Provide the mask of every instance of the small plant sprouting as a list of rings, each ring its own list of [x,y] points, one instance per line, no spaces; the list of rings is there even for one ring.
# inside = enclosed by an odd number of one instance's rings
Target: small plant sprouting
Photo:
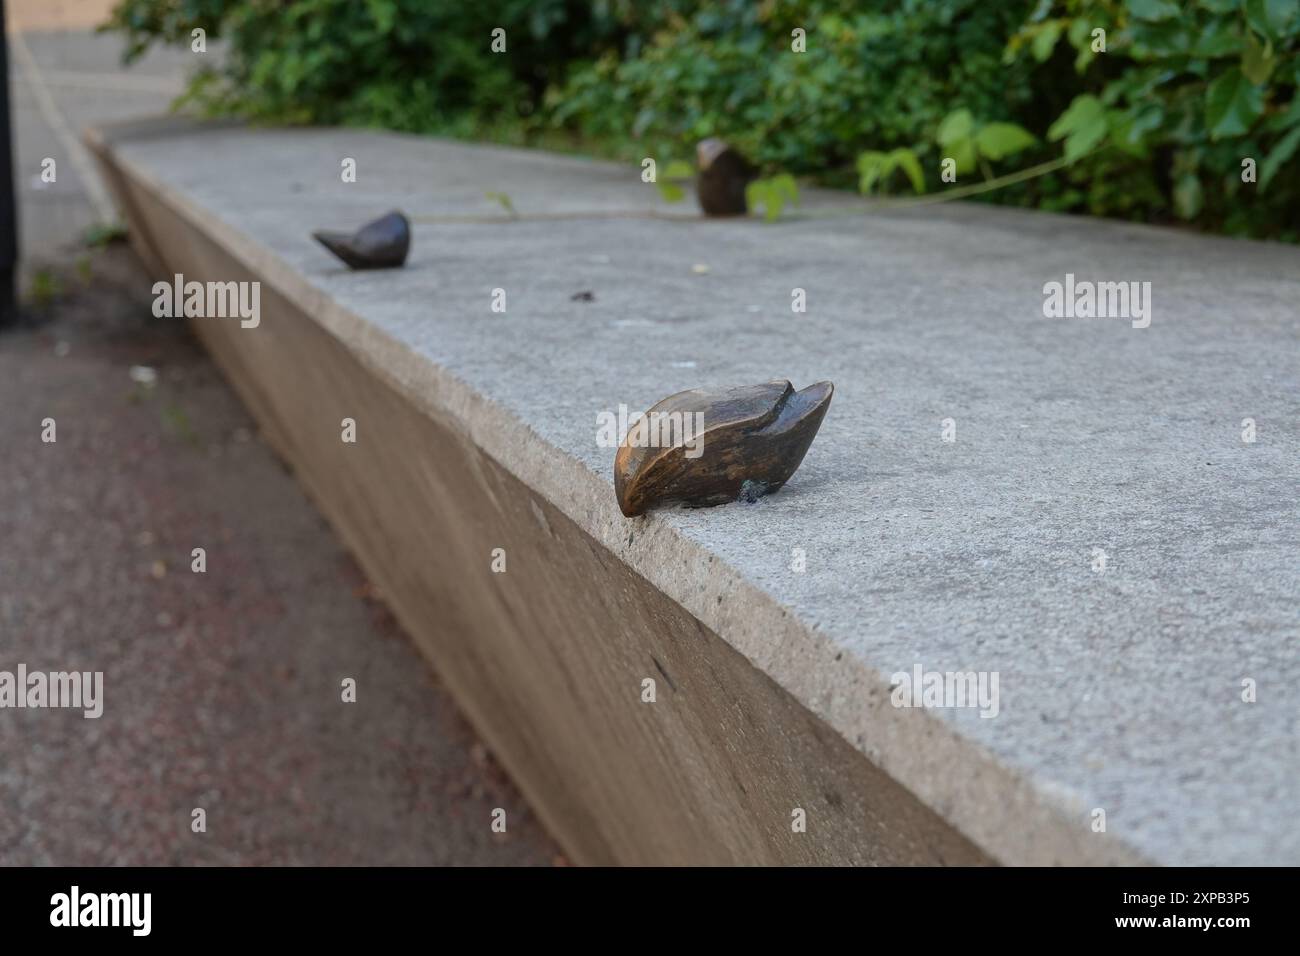
[[[169,402],[160,408],[160,416],[165,429],[175,437],[194,445],[199,444],[199,439],[185,410],[173,402]]]
[[[88,228],[83,235],[83,244],[89,248],[103,248],[116,243],[124,241],[128,235],[126,226],[120,223],[98,223]]]
[[[50,308],[57,296],[62,292],[62,284],[58,276],[52,271],[48,269],[40,269],[33,274],[30,289],[30,299],[36,307],[42,309]]]
[[[871,193],[873,189],[887,181],[896,170],[901,170],[910,182],[915,192],[919,193],[924,191],[924,179],[919,160],[912,150],[905,148],[898,148],[889,152],[875,151],[866,151],[860,154],[857,160],[857,167],[859,175],[859,191],[865,195]]]
[[[518,219],[519,215],[507,193],[501,192],[490,191],[485,193],[485,197],[498,203],[504,209],[511,219]]]
[[[662,199],[667,202],[678,202],[685,198],[685,191],[681,183],[691,179],[695,173],[692,166],[684,160],[672,160],[665,166],[662,176],[657,179],[656,184]]]
[[[787,203],[797,206],[799,202],[798,188],[793,176],[786,172],[769,177],[755,180],[746,187],[746,200],[750,209],[755,211],[761,207],[765,221],[772,222],[778,218]]]

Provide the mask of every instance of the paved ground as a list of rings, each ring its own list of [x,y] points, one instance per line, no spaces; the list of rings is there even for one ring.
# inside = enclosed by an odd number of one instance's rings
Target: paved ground
[[[121,165],[191,203],[190,216],[300,293],[315,317],[423,396],[441,395],[482,447],[754,661],[908,787],[1004,859],[1027,859],[1044,833],[1072,834],[1094,846],[1093,810],[1106,810],[1106,834],[1153,860],[1172,863],[1300,862],[1297,619],[1300,336],[1296,323],[1300,249],[1118,223],[958,204],[818,219],[806,212],[783,223],[677,221],[635,215],[656,201],[634,167],[356,130],[221,130],[117,144]],[[640,408],[683,388],[764,381],[835,382],[835,399],[803,466],[781,493],[757,502],[623,519],[613,502],[611,448],[599,444],[598,414]],[[347,272],[307,238],[313,228],[351,226],[398,205],[416,218],[411,258],[400,274]],[[974,670],[1000,679],[998,708],[903,709],[891,706],[891,675]],[[1149,283],[1149,317],[1049,318],[1044,286],[1070,276],[1089,282]],[[506,222],[483,196],[489,190],[507,192],[523,219]],[[1024,811],[1031,798],[1055,813],[1053,828]],[[357,183],[340,182],[339,157],[357,159]],[[581,218],[582,211],[618,209],[626,218]],[[807,313],[792,312],[794,289],[807,290]],[[813,193],[806,208],[852,201]],[[506,291],[507,311],[493,311],[493,288]]]
[[[20,247],[24,250],[23,275],[27,283],[43,262],[62,259],[88,227],[116,216],[79,140],[81,127],[91,123],[163,112],[184,87],[184,75],[198,55],[176,50],[155,50],[126,71],[120,66],[121,39],[92,32],[113,4],[108,0],[9,0],[10,54],[9,58],[11,106],[15,137],[15,185],[20,206]],[[54,159],[56,182],[44,182],[41,175],[45,159]]]
[[[98,721],[57,710],[0,710],[0,864],[542,864],[564,860],[301,490],[258,440],[248,416],[181,324],[150,318],[149,283],[125,247],[88,253],[77,237],[98,218],[94,182],[82,176],[59,128],[163,108],[180,76],[162,57],[141,74],[116,73],[116,40],[82,31],[22,34],[45,97],[16,63],[13,87],[27,286],[59,291],[36,325],[0,335],[0,670],[103,670],[105,711]],[[40,18],[43,27],[84,26],[87,6],[22,0],[10,13]],[[58,183],[36,187],[43,156],[57,156]],[[148,367],[158,378],[152,387],[131,380],[132,366]],[[57,442],[40,442],[40,421],[56,419]],[[206,548],[207,572],[190,571],[193,547]],[[357,680],[356,704],[340,700],[345,676]],[[206,810],[207,833],[191,832],[192,810]],[[506,810],[506,834],[491,832],[492,811]]]

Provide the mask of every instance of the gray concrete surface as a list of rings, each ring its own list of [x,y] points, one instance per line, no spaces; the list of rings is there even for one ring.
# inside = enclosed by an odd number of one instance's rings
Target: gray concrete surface
[[[727,640],[985,850],[1007,862],[1147,859],[1167,863],[1300,863],[1297,614],[1300,583],[1297,494],[1300,253],[1289,247],[1215,239],[1137,226],[959,205],[780,223],[659,221],[645,217],[527,220],[528,214],[646,209],[658,202],[635,168],[384,134],[326,131],[225,131],[119,141],[118,162],[411,394],[458,416],[475,441]],[[775,377],[836,383],[834,404],[802,468],[781,494],[756,503],[623,520],[613,501],[610,449],[597,447],[596,413],[627,403],[634,411],[687,386],[760,382]],[[313,228],[354,226],[394,206],[418,217],[413,253],[404,273],[350,274],[306,237]],[[1123,319],[1045,319],[1043,285],[1069,272],[1086,279],[1151,281],[1155,312],[1146,330]],[[976,670],[1000,674],[1000,714],[991,720],[973,710],[892,708],[889,675],[920,664],[929,671]],[[524,221],[462,222],[500,212],[483,192],[507,192]],[[792,288],[807,289],[808,314],[791,314]],[[358,160],[357,183],[339,181],[344,156]],[[493,288],[507,290],[507,313],[490,311]],[[1242,419],[1257,421],[1258,441],[1242,443]],[[1258,702],[1242,702],[1242,679],[1257,681]],[[806,550],[807,571],[791,571],[792,548]],[[956,442],[940,440],[944,418],[956,420]],[[1093,833],[1094,809],[1106,810],[1107,833]],[[805,209],[845,202],[812,195]]]
[[[631,569],[565,514],[466,439],[454,419],[427,408],[362,365],[355,353],[268,284],[259,335],[245,335],[239,325],[192,321],[191,327],[261,427],[263,437],[289,467],[371,580],[382,587],[387,604],[570,858],[586,865],[979,865],[990,860],[686,610]],[[236,258],[146,191],[131,185],[122,193],[135,235],[176,273],[259,282]],[[357,443],[340,442],[339,422],[348,417],[357,425]],[[795,806],[811,821],[804,830],[791,826]],[[646,677],[659,682],[657,699],[644,699]]]
[[[64,294],[36,326],[0,334],[0,620],[0,669],[103,671],[103,716],[93,720],[69,710],[0,709],[0,865],[544,865],[561,860],[560,853],[301,489],[257,436],[254,424],[184,325],[151,318],[147,280],[129,250],[118,247],[96,254],[89,277],[65,273]],[[136,364],[156,371],[156,385],[140,386],[128,374]],[[40,421],[49,416],[57,422],[57,442],[39,442]],[[497,806],[506,811],[507,831],[493,834],[490,817]],[[207,572],[191,571],[193,547],[206,548]],[[356,703],[341,701],[342,678],[357,680]],[[207,832],[191,832],[191,812],[206,809]]]

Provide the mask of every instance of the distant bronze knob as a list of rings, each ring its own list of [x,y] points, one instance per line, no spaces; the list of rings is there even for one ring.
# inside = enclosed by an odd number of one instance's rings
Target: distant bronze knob
[[[404,264],[410,247],[411,233],[409,221],[400,211],[394,211],[363,226],[355,232],[315,231],[313,237],[352,269],[396,268]]]
[[[697,146],[697,168],[696,187],[698,200],[703,211],[710,216],[731,216],[746,215],[748,208],[745,194],[747,185],[757,176],[757,170],[737,151],[722,140],[712,138],[701,141]]]
[[[717,390],[695,389],[674,394],[654,405],[628,432],[616,455],[614,466],[615,489],[621,511],[630,518],[658,506],[679,503],[691,507],[707,507],[739,500],[751,501],[780,489],[799,467],[824,418],[834,390],[831,382],[822,382],[797,392],[787,380],[776,380],[765,384]]]

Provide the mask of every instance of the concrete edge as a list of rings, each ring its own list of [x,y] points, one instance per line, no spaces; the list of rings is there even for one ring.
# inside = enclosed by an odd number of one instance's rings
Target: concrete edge
[[[152,118],[87,129],[84,139],[111,177],[130,177],[316,321],[357,357],[360,363],[422,410],[451,419],[477,447],[573,521],[634,571],[723,639],[870,760],[990,856],[1009,865],[1148,865],[1153,862],[1112,834],[1092,833],[1083,796],[1060,792],[1047,795],[978,744],[959,736],[954,727],[925,710],[891,707],[889,675],[840,654],[832,642],[727,565],[653,514],[635,520],[622,517],[612,493],[612,483],[549,443],[513,415],[443,369],[343,307],[252,238],[225,224],[114,150],[121,143],[210,130],[206,124],[178,118]],[[155,266],[161,262],[146,236],[132,236]]]

